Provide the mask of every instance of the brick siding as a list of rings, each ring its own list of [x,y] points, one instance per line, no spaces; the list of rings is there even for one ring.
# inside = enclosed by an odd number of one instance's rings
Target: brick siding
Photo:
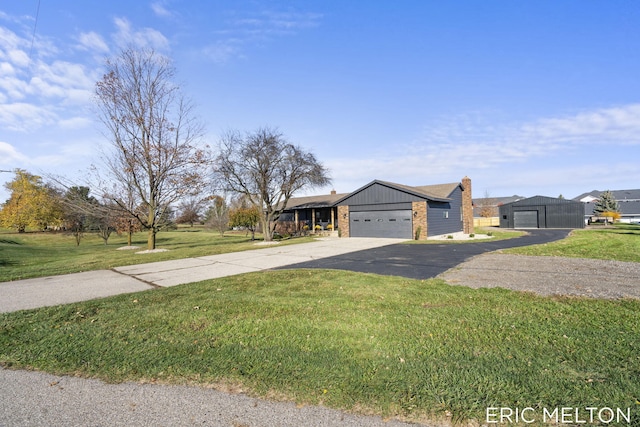
[[[413,232],[412,238],[415,238],[418,232],[418,228],[420,228],[420,235],[418,236],[418,240],[426,240],[427,236],[427,201],[421,201],[419,202],[412,202]]]
[[[349,206],[344,205],[338,206],[338,228],[340,232],[341,237],[350,237],[349,230]]]

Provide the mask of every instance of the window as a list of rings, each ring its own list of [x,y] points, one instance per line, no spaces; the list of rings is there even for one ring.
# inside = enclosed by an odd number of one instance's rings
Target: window
[[[443,214],[443,218],[447,219],[448,217],[449,219],[449,211],[444,211]]]

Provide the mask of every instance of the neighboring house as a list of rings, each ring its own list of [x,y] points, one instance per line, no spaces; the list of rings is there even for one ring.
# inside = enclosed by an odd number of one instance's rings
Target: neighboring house
[[[500,223],[500,228],[584,228],[585,224],[583,217],[584,209],[581,203],[571,200],[541,196],[536,196],[505,204],[499,207]]]
[[[471,193],[471,180],[466,177],[461,182],[446,184],[422,186],[409,186],[383,181],[375,180],[349,194],[332,194],[324,196],[303,197],[290,199],[286,210],[279,220],[293,222],[298,231],[303,223],[311,229],[318,224],[325,228],[330,223],[334,229],[339,229],[342,237],[387,237],[411,239],[415,237],[422,239],[433,236],[460,232],[473,233],[473,211]]]
[[[630,223],[640,223],[640,189],[633,190],[622,190],[610,191],[615,199],[618,201],[621,217],[619,222]],[[604,191],[594,190],[588,193],[584,193],[572,199],[572,200],[582,202],[584,205],[584,215],[585,221],[590,221],[594,215],[593,212],[596,202]]]

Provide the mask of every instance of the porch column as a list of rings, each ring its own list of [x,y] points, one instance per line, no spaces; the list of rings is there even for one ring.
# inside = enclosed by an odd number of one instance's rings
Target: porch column
[[[295,210],[294,213],[295,228],[296,232],[299,231],[299,214],[298,210]]]
[[[331,216],[330,214],[331,228],[333,232],[335,229],[335,214],[334,209],[332,206],[330,209]]]

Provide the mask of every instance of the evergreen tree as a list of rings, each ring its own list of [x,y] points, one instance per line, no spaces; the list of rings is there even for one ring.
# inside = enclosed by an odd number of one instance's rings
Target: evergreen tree
[[[619,208],[618,203],[612,193],[608,190],[601,194],[599,199],[595,203],[593,214],[597,216],[603,216],[604,213],[619,213]]]

